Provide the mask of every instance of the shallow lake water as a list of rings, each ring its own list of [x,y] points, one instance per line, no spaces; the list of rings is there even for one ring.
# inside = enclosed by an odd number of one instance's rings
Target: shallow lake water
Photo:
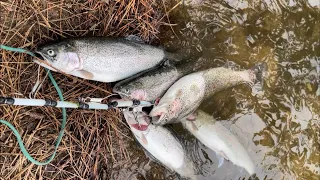
[[[264,81],[262,92],[256,92],[244,85],[237,86],[219,93],[202,103],[201,109],[210,114],[232,132],[247,150],[256,167],[256,174],[250,179],[320,179],[320,95],[316,96],[319,85],[320,57],[320,5],[319,1],[271,0],[225,0],[194,0],[179,6],[170,12],[171,23],[175,25],[171,28],[166,26],[160,35],[161,43],[165,45],[167,49],[180,53],[185,57],[189,57],[195,61],[195,65],[205,65],[209,67],[220,67],[228,61],[238,64],[240,69],[247,69],[260,62],[266,62],[268,66],[267,75]],[[245,171],[227,161],[218,169],[218,160],[213,152],[200,143],[182,128],[178,123],[171,126],[185,143],[188,151],[201,171],[201,179],[246,179],[250,177]],[[131,172],[137,172],[136,178],[140,179],[180,179],[174,173],[164,169],[159,164],[149,161],[139,146],[135,148],[131,153],[133,157],[137,157],[132,166],[122,171]]]

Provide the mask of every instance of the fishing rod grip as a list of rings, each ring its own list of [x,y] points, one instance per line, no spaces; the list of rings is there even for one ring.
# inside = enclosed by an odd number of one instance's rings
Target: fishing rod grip
[[[0,104],[14,105],[27,106],[47,106],[61,108],[70,108],[91,109],[103,109],[105,110],[113,108],[122,107],[146,106],[151,106],[152,104],[151,102],[135,100],[129,101],[125,101],[121,100],[112,102],[107,104],[95,103],[96,102],[90,103],[79,103],[64,101],[56,101],[48,99],[28,99],[18,98],[4,97],[0,97]]]
[[[6,104],[10,105],[14,104],[15,100],[13,98],[7,97],[0,97],[0,104]]]
[[[62,108],[60,107],[73,108],[79,108],[78,103],[74,103],[61,101],[56,101],[48,99],[30,99],[18,98],[4,97],[0,97],[0,104],[14,105],[27,106],[48,106]]]
[[[109,102],[109,106],[116,107],[125,107],[140,106],[138,105],[145,106],[151,106],[152,104],[152,103],[147,101],[143,101],[135,100],[129,101],[117,100],[119,101],[114,101],[110,103]]]

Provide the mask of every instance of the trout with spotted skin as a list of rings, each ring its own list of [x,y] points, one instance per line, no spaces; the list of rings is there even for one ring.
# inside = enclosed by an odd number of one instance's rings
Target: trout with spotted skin
[[[196,72],[185,76],[181,78],[170,87],[159,101],[158,105],[154,106],[149,115],[152,116],[152,122],[157,125],[165,125],[163,124],[178,122],[178,120],[183,118],[189,115],[188,119],[192,120],[193,118],[192,114],[200,105],[203,100],[208,97],[219,91],[241,84],[247,84],[252,85],[257,82],[262,82],[262,75],[266,65],[264,64],[260,64],[248,70],[240,71],[233,71],[233,70],[221,67],[219,68],[214,68],[203,71]]]
[[[194,62],[190,62],[175,64],[175,62],[166,59],[165,63],[160,66],[146,72],[143,72],[136,75],[120,82],[116,84],[113,88],[113,92],[119,94],[122,99],[134,99],[146,101],[153,101],[161,97],[170,86],[176,81],[184,75],[191,73],[200,68],[194,66]]]
[[[92,37],[73,39],[68,39],[58,43],[46,45],[38,48],[36,52],[45,61],[33,60],[38,64],[54,71],[57,71],[86,79],[104,82],[112,82],[124,79],[140,72],[154,67],[162,62],[164,58],[166,58],[168,54],[161,48],[156,47],[143,43],[140,39],[135,36],[129,36],[125,38],[97,37]]]
[[[150,118],[147,114],[141,111],[135,112],[137,114],[133,114],[132,112],[126,110],[122,112],[132,132],[137,140],[143,147],[147,151],[155,158],[165,166],[171,170],[173,170],[182,176],[187,177],[191,179],[196,179],[196,172],[193,163],[188,158],[184,149],[181,144],[171,132],[167,129],[165,127],[149,124]]]

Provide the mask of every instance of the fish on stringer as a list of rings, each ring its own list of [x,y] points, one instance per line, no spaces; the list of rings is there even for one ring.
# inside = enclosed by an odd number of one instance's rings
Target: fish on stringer
[[[192,179],[196,179],[196,173],[194,165],[189,159],[186,154],[181,144],[173,134],[169,130],[164,127],[160,126],[155,126],[150,123],[150,117],[145,113],[141,111],[136,112],[134,114],[126,109],[123,113],[126,120],[129,126],[137,141],[141,144],[143,148],[147,151],[158,161],[167,168],[176,172],[183,177]]]
[[[218,92],[231,87],[241,84],[248,84],[257,88],[262,89],[262,82],[264,77],[264,73],[266,68],[266,64],[261,63],[248,70],[240,71],[234,71],[230,69],[222,67],[218,68],[214,68],[203,71],[193,73],[185,76],[181,78],[176,82],[169,88],[156,106],[154,106],[149,115],[152,116],[152,122],[157,125],[163,125],[169,123],[179,122],[179,120],[186,117],[187,115],[189,119],[195,118],[191,115],[200,105],[203,100],[208,97]]]
[[[196,116],[195,119],[191,121],[186,118],[181,120],[181,122],[186,129],[192,134],[202,143],[210,149],[215,152],[218,160],[218,168],[221,167],[225,160],[225,159],[230,161],[234,164],[245,169],[251,175],[255,173],[255,167],[253,163],[246,150],[233,134],[219,122],[215,121],[211,116],[200,110],[195,111]]]
[[[88,37],[68,39],[55,43],[53,43],[38,47],[36,51],[37,56],[43,60],[33,59],[36,63],[51,70],[56,71],[90,80],[93,80],[103,82],[115,82],[129,77],[143,71],[154,67],[158,65],[166,58],[170,58],[176,60],[173,54],[167,52],[162,48],[153,46],[146,44],[136,36],[130,36],[126,37]]]
[[[184,61],[179,63],[168,59],[163,63],[157,67],[138,74],[127,79],[119,82],[113,87],[113,92],[119,94],[122,98],[127,99],[134,99],[148,101],[153,101],[162,96],[170,86],[180,78],[201,68],[202,67],[195,67],[194,62],[189,60]]]

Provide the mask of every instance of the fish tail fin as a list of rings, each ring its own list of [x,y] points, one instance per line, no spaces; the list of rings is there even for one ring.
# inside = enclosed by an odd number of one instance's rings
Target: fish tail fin
[[[262,91],[264,81],[265,75],[266,77],[267,68],[267,64],[265,63],[260,63],[256,65],[249,70],[250,74],[252,74],[252,76],[250,76],[251,79],[254,84],[254,86],[257,90]]]

